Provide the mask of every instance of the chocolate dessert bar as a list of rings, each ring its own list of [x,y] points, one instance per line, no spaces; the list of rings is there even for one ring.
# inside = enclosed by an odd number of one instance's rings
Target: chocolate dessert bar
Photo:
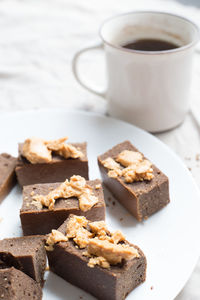
[[[80,143],[68,144],[64,143],[65,138],[59,140],[51,141],[46,141],[35,138],[28,139],[23,143],[19,145],[19,156],[17,165],[16,170],[17,180],[21,186],[30,185],[40,183],[46,183],[63,182],[67,178],[69,178],[75,174],[81,175],[88,180],[88,170],[87,147],[87,143]],[[60,145],[68,148],[55,151],[50,149],[57,149]],[[48,149],[46,144],[43,143],[48,143]],[[27,141],[29,141],[28,147],[27,145]],[[42,146],[44,149],[40,150]]]
[[[165,206],[170,202],[169,193],[169,184],[167,176],[164,174],[154,165],[128,141],[122,142],[98,157],[98,163],[103,181],[107,187],[116,198],[137,220],[142,221]]]
[[[50,270],[69,282],[88,292],[101,300],[119,300],[123,299],[135,288],[140,284],[145,281],[146,275],[146,259],[142,251],[136,246],[128,242],[120,231],[116,231],[113,233],[109,232],[104,221],[90,222],[85,218],[79,216],[71,215],[58,230],[52,230],[52,232],[48,237],[46,247]]]
[[[31,278],[19,270],[18,270],[13,267],[12,268],[0,269],[0,299],[5,300],[41,300],[42,298],[42,290],[39,284],[37,283]]]
[[[10,155],[6,153],[2,153],[1,155],[0,153],[0,202],[3,200],[10,191],[15,184],[16,182],[15,172],[15,168],[17,163],[17,158],[13,157]]]
[[[105,205],[103,192],[100,180],[86,181],[82,176],[72,176],[69,182],[67,179],[64,183],[37,184],[23,187],[23,204],[20,213],[21,222],[24,235],[39,234],[47,234],[53,229],[57,229],[71,213],[85,216],[90,220],[105,220]],[[87,194],[91,191],[93,195]],[[82,183],[82,188],[78,185]],[[86,205],[83,204],[85,200]]]
[[[43,278],[46,265],[46,254],[44,246],[44,237],[40,236],[29,236],[25,237],[12,238],[0,240],[0,268],[4,268],[13,267],[20,270],[25,273],[29,276],[33,278],[39,284],[43,285]]]

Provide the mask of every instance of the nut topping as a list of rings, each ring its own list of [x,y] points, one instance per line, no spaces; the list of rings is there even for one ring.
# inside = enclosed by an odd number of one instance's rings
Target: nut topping
[[[54,153],[64,157],[65,158],[73,158],[75,159],[83,156],[83,153],[70,144],[66,144],[67,137],[61,138],[56,140],[48,141],[38,138],[33,137],[26,140],[25,141],[23,145],[22,154],[27,160],[33,164],[42,163],[48,163],[52,161],[52,153]]]
[[[124,150],[117,156],[116,161],[114,159],[109,157],[103,161],[102,162],[103,166],[109,169],[108,174],[109,177],[114,178],[120,177],[124,177],[125,182],[130,183],[137,181],[150,180],[154,177],[153,173],[152,164],[149,160],[143,158],[142,154],[138,152],[126,150]]]
[[[31,138],[26,140],[25,141],[23,145],[23,156],[27,158],[28,162],[29,160],[32,164],[41,163],[47,163],[51,162],[52,158],[51,156],[51,152],[45,145],[43,140],[39,138],[33,138],[35,137]]]
[[[70,178],[70,181],[67,180],[59,185],[57,188],[51,191],[46,195],[35,195],[33,198],[33,203],[35,202],[39,202],[41,206],[47,207],[51,210],[53,210],[56,199],[63,198],[65,199],[73,197],[77,197],[79,201],[79,206],[82,211],[87,211],[91,209],[98,201],[98,199],[93,193],[92,189],[88,184],[87,186],[86,180],[82,177],[78,175],[75,175]]]
[[[51,251],[53,251],[53,245],[59,242],[63,242],[68,241],[68,238],[60,232],[56,230],[52,230],[51,234],[49,235],[47,241],[45,242],[49,245],[48,246],[45,246],[46,250]]]
[[[116,161],[120,163],[122,165],[126,167],[127,167],[134,164],[134,165],[137,164],[143,160],[143,157],[141,153],[139,152],[132,151],[126,150],[123,151],[117,156]]]
[[[114,244],[106,240],[100,240],[97,238],[92,238],[94,239],[89,239],[88,248],[88,252],[96,256],[103,256],[109,263],[114,265],[122,262],[122,259],[129,260],[133,259],[135,257],[139,257],[138,251],[134,248],[124,244]]]
[[[104,221],[89,222],[84,216],[71,215],[67,223],[66,234],[66,239],[72,239],[76,243],[76,247],[83,248],[87,249],[81,254],[89,258],[88,266],[93,268],[96,264],[104,268],[108,268],[112,265],[115,265],[122,262],[122,260],[130,260],[139,256],[137,249],[127,243],[123,234],[119,230],[112,233],[109,232],[106,225]],[[56,231],[52,231],[47,241],[48,246],[47,250],[51,251],[53,244],[60,240],[63,241],[63,235],[56,236]]]

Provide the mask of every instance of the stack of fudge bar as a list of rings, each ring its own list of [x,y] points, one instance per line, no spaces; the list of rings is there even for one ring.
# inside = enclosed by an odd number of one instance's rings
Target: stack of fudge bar
[[[67,281],[79,287],[93,295],[98,299],[107,300],[123,300],[132,290],[146,280],[146,260],[145,256],[139,247],[128,242],[120,230],[113,232],[109,231],[105,222],[105,204],[102,184],[99,179],[89,181],[88,172],[87,143],[66,144],[67,137],[54,140],[46,140],[39,138],[29,138],[19,145],[19,157],[15,158],[8,154],[0,154],[0,202],[8,194],[17,181],[23,190],[23,201],[20,213],[21,224],[24,236],[16,238],[8,238],[0,241],[0,299],[33,300],[42,299],[42,288],[44,284],[44,274],[46,267],[46,254],[47,256],[50,270]],[[98,162],[103,182],[115,197],[138,221],[143,221],[169,203],[169,193],[168,178],[128,141],[117,145],[98,157]]]

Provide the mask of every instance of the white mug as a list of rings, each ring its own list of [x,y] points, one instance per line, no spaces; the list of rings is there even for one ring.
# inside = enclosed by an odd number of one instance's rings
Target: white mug
[[[189,108],[189,96],[191,79],[192,63],[194,48],[199,39],[199,32],[197,26],[190,21],[182,17],[168,13],[158,12],[131,12],[114,17],[104,22],[100,30],[100,36],[103,42],[95,46],[86,48],[78,52],[74,57],[72,66],[74,74],[78,82],[89,91],[104,97],[108,100],[108,114],[112,116],[129,122],[151,132],[159,132],[170,129],[180,124],[183,120]],[[108,82],[106,92],[99,92],[82,81],[79,75],[77,65],[78,58],[83,52],[100,48],[105,50]],[[158,51],[144,51],[127,49],[121,46],[138,39],[157,39],[167,41],[175,44],[179,47],[170,50]]]

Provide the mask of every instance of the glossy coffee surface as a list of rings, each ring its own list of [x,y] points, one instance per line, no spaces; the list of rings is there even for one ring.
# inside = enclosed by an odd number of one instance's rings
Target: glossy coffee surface
[[[164,40],[156,39],[137,39],[122,46],[122,47],[133,50],[144,51],[162,51],[171,50],[179,47],[179,46],[175,44]]]

